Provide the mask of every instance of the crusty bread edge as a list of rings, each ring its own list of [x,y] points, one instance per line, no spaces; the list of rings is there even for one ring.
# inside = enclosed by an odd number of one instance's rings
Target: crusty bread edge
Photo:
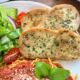
[[[70,4],[60,4],[55,6],[51,9],[50,10],[58,8],[66,7],[70,7],[69,8],[74,10],[77,14],[77,19],[78,23],[76,27],[77,27],[77,30],[73,30],[76,31],[77,31],[79,27],[80,25],[80,19],[79,10],[78,12],[77,8]]]
[[[75,36],[76,37],[80,38],[80,35],[72,31],[66,29],[54,30],[42,28],[34,28],[27,30],[21,34],[20,38],[19,39],[19,50],[21,47],[22,46],[20,41],[21,41],[22,36],[26,33],[33,31],[41,30],[48,31],[51,33],[56,33],[67,32]],[[67,58],[66,60],[63,61],[72,61],[73,59],[68,60]],[[62,60],[64,59],[57,59],[56,57],[52,59]],[[78,57],[73,60],[75,60],[79,58],[79,55]],[[29,58],[32,59],[36,59],[34,58]],[[24,54],[23,56],[25,57]]]

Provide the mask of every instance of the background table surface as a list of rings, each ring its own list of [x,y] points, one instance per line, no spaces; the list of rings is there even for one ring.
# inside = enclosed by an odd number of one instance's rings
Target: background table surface
[[[80,0],[16,0],[19,1],[33,1],[42,3],[52,7],[59,4],[70,4],[74,6],[78,9],[78,10],[80,14]],[[12,1],[17,1],[15,0],[9,0]]]

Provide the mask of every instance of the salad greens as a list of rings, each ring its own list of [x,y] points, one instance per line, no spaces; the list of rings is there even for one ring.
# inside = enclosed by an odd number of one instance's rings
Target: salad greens
[[[52,80],[64,80],[68,78],[70,73],[70,71],[69,70],[65,70],[60,68],[53,68],[51,69],[50,65],[44,62],[37,61],[36,63],[35,70],[35,75],[40,79],[46,78],[47,77]]]
[[[8,38],[12,40],[18,38],[19,37],[21,33],[21,29],[19,28],[17,29],[16,29],[12,31],[7,34]]]
[[[15,47],[13,43],[15,42],[12,41],[10,41],[5,44],[1,46],[0,47],[0,52],[11,48]]]
[[[13,19],[16,21],[16,17],[18,16],[17,11],[18,13],[18,10],[14,8],[9,8],[7,11],[8,15]]]
[[[7,36],[3,36],[1,39],[1,44],[4,44],[10,41],[10,40]]]
[[[0,26],[0,38],[6,34],[6,33],[10,31],[11,30],[9,30],[2,26]]]
[[[16,29],[14,29],[13,25],[9,19],[8,18],[9,15],[13,20],[17,21],[16,20],[16,19],[18,15],[17,12],[18,14],[18,10],[16,8],[12,8],[6,9],[5,7],[1,6],[0,7],[0,62],[4,60],[3,58],[4,54],[6,54],[10,49],[15,47],[19,47],[18,42],[19,37],[22,32],[20,27],[19,27]],[[16,23],[17,22],[15,22],[15,23]]]

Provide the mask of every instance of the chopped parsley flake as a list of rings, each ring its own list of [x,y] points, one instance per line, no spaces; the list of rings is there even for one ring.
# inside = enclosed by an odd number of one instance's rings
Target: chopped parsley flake
[[[53,51],[51,51],[51,54],[53,54]]]
[[[34,46],[33,48],[33,52],[35,50]]]
[[[43,43],[43,46],[46,47],[46,45],[47,44]]]
[[[52,27],[56,26],[55,25],[55,22],[53,20],[53,24]]]
[[[53,43],[57,46],[59,46],[59,42],[57,41],[56,41]]]
[[[52,24],[52,22],[49,23]]]
[[[70,9],[67,9],[67,12],[70,13]]]

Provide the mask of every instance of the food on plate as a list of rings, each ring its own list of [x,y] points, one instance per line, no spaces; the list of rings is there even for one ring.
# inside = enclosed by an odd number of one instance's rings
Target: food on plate
[[[16,21],[18,25],[21,25],[21,21],[22,17],[26,14],[25,12],[21,12],[18,16],[16,20]]]
[[[35,59],[36,58],[45,58],[49,57],[55,59],[63,60],[68,61],[74,60],[78,58],[79,58],[80,54],[80,35],[79,35],[76,33],[72,31],[63,29],[59,30],[53,30],[42,28],[32,28],[34,29],[30,29],[22,33],[19,39],[19,47],[21,54],[27,58]]]
[[[20,36],[22,32],[20,25],[19,26],[16,22],[16,19],[18,15],[18,10],[15,8],[10,8],[6,9],[5,7],[1,6],[0,7],[0,62],[4,61],[4,57],[3,57],[7,52],[8,54],[8,52],[11,48],[18,47],[19,47],[18,42]]]
[[[2,6],[0,6],[0,63],[0,80],[73,80],[69,70],[65,70],[61,65],[60,62],[53,62],[50,58],[55,59],[67,61],[75,60],[75,59],[79,58],[80,54],[80,48],[79,50],[80,40],[80,36],[74,32],[71,32],[77,30],[79,26],[79,14],[76,8],[71,5],[66,4],[62,4],[52,8],[51,10],[47,9],[36,9],[31,11],[26,14],[25,12],[21,12],[19,15],[17,14],[18,10],[15,8],[4,9],[6,8]],[[77,79],[77,75],[76,74],[75,80]],[[48,58],[49,59],[43,59],[44,58]],[[18,41],[19,39],[19,43],[18,45]],[[31,60],[34,59],[36,60]],[[4,64],[5,66],[2,65]],[[22,27],[22,31],[21,29]],[[22,32],[23,30],[23,34]],[[40,57],[41,59],[39,59]],[[70,31],[71,30],[73,31]]]
[[[38,59],[38,58],[35,60],[18,60],[12,63],[13,64],[5,65],[4,67],[0,68],[0,80],[54,80],[52,79],[57,80],[73,80],[72,76],[71,75],[69,70],[65,70],[61,65],[60,62],[54,62],[50,59],[49,58],[47,59]]]
[[[80,21],[79,14],[79,13],[75,7],[71,5],[67,4],[63,4],[55,6],[53,8],[49,10],[50,9],[35,9],[29,12],[23,17],[21,21],[21,25],[22,31],[25,31],[31,28],[36,28],[34,27],[42,28],[40,27],[54,30],[64,29],[68,29],[74,31],[76,31],[78,29]]]
[[[19,57],[20,55],[21,57],[21,54],[19,50],[19,48],[13,48],[9,50],[9,52],[4,55],[4,58],[6,63],[10,63],[16,61]]]

